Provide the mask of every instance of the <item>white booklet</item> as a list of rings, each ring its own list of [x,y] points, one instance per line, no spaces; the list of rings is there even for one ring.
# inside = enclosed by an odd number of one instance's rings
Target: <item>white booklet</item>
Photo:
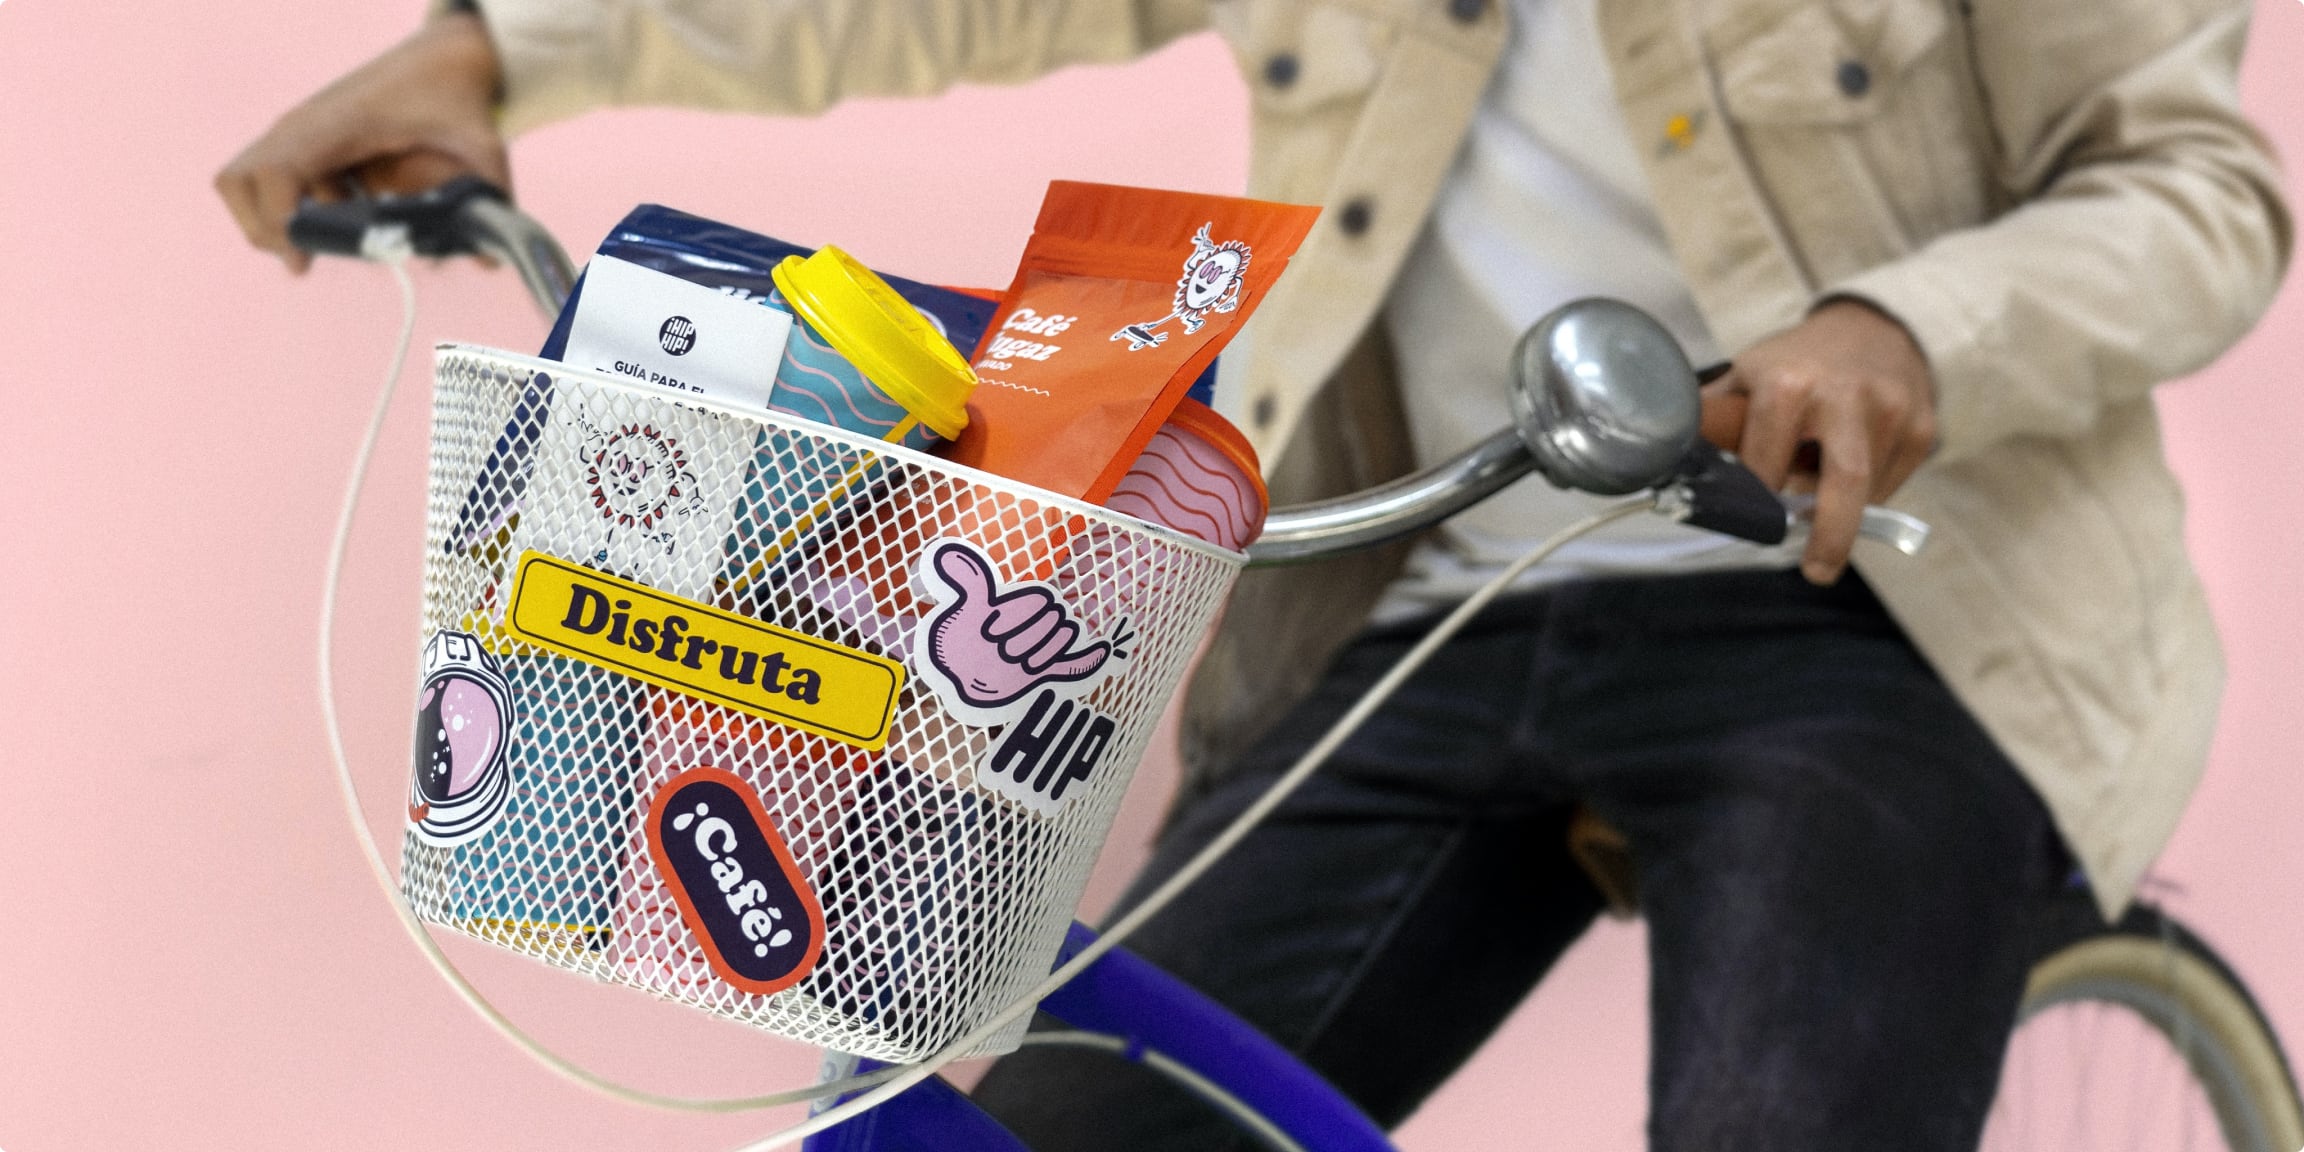
[[[569,365],[742,406],[766,409],[794,320],[783,311],[613,257],[597,255],[589,262],[562,358]]]

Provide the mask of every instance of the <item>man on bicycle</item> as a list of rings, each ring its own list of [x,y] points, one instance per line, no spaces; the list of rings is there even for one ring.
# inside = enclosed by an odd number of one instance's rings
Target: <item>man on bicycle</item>
[[[1265,457],[1276,503],[1324,498],[1380,481],[1503,426],[1507,351],[1526,323],[1573,296],[1612,294],[1660,316],[1697,358],[1734,357],[1705,393],[1706,431],[1774,485],[1815,492],[1815,531],[1798,554],[1725,542],[1660,522],[1576,545],[1459,637],[1282,812],[1131,943],[1293,1047],[1385,1124],[1398,1123],[1466,1058],[1605,904],[1565,835],[1586,811],[1621,832],[1650,925],[1653,977],[1652,1147],[1663,1149],[1973,1148],[2031,957],[2026,926],[2078,864],[2103,910],[2118,910],[2170,833],[2203,763],[2216,710],[2221,658],[2181,537],[2182,498],[2162,457],[2150,387],[2207,363],[2250,327],[2280,280],[2291,237],[2272,159],[2236,107],[2243,0],[684,0],[485,0],[461,6],[292,112],[221,174],[218,187],[254,243],[289,257],[282,226],[300,196],[334,194],[347,173],[389,184],[428,171],[507,176],[500,135],[606,103],[668,102],[773,113],[811,113],[848,94],[914,94],[1133,56],[1210,25],[1230,42],[1252,87],[1253,196],[1324,204],[1326,216],[1227,363],[1221,397]],[[1141,893],[1234,816],[1446,606],[1583,508],[1578,498],[1527,482],[1409,546],[1311,567],[1250,574],[1189,691],[1186,780]],[[1231,1139],[1211,1114],[1123,1066],[1024,1053],[1001,1063],[978,1098],[1038,1148],[1205,1148]],[[1889,500],[1936,527],[1920,558],[1851,553],[1862,504]]]

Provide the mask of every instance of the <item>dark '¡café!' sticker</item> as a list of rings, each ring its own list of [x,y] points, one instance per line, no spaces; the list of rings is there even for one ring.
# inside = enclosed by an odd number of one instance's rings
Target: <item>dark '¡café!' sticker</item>
[[[658,790],[648,814],[647,832],[653,861],[715,972],[733,987],[758,995],[772,994],[798,982],[813,969],[821,953],[825,931],[823,912],[752,788],[740,778],[719,768],[697,767],[680,774]]]

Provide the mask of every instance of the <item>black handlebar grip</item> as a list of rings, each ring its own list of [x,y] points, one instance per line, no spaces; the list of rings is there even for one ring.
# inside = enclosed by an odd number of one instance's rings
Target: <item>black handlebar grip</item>
[[[1785,506],[1751,470],[1725,451],[1699,439],[1686,456],[1677,483],[1688,499],[1689,512],[1683,521],[1692,526],[1764,545],[1780,544],[1787,538],[1789,525]]]
[[[412,249],[420,255],[436,257],[471,254],[480,251],[480,236],[463,210],[473,200],[488,199],[509,203],[509,198],[501,188],[476,176],[460,176],[418,195],[377,200],[385,219],[409,226]]]
[[[293,246],[305,252],[359,257],[362,253],[363,238],[376,219],[373,203],[359,200],[329,203],[307,200],[300,204],[287,227],[288,238]]]
[[[362,197],[334,203],[304,200],[287,226],[291,244],[308,252],[359,257],[370,229],[396,224],[406,229],[410,248],[418,255],[440,257],[478,252],[480,235],[463,211],[473,200],[490,199],[510,203],[502,189],[477,177],[463,175],[424,192],[405,196]]]

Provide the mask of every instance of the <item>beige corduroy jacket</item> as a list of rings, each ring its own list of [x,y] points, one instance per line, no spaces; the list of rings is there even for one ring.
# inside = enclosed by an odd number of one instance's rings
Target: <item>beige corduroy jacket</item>
[[[2042,794],[2109,911],[2122,905],[2171,832],[2203,766],[2220,696],[2221,653],[2182,539],[2183,498],[2164,460],[2150,388],[2206,364],[2251,326],[2279,283],[2291,236],[2274,161],[2237,109],[2235,75],[2247,21],[2246,0],[1600,0],[1601,39],[1670,240],[1712,332],[1731,352],[1793,323],[1825,295],[1854,294],[1900,318],[1929,357],[1939,395],[1941,448],[1893,500],[1937,529],[1920,559],[1859,551],[1857,564],[1916,643]],[[1435,196],[1506,40],[1501,0],[482,0],[506,68],[506,124],[512,131],[609,103],[669,103],[786,114],[814,112],[847,95],[928,94],[956,82],[1017,82],[1071,63],[1124,60],[1211,25],[1230,43],[1252,88],[1252,194],[1330,209],[1240,344],[1227,388],[1283,503],[1320,497],[1395,474],[1407,461],[1385,350],[1371,323]],[[1306,689],[1391,576],[1397,552],[1248,577],[1191,689],[1186,754],[1197,768],[1219,761]]]

